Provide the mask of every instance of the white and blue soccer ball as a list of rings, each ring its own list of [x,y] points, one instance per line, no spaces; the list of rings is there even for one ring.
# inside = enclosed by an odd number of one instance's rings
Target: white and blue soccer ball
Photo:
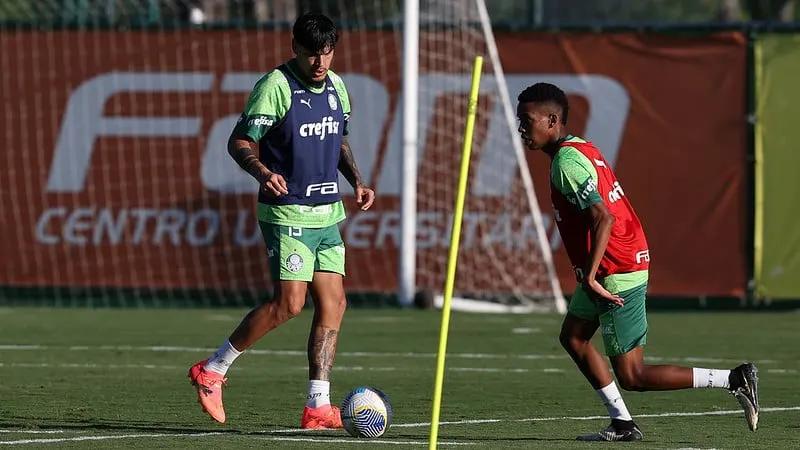
[[[381,391],[373,387],[359,387],[348,394],[344,399],[341,405],[340,410],[344,429],[353,437],[364,438],[376,438],[382,436],[390,426],[392,418],[391,400]]]

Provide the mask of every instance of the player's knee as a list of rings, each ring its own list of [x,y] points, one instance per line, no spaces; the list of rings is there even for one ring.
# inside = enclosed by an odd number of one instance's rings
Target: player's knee
[[[305,303],[305,299],[293,298],[287,305],[286,310],[288,318],[289,319],[293,318],[301,314]]]
[[[321,311],[327,317],[342,316],[347,306],[347,301],[342,282],[342,278],[340,275],[326,272],[320,272],[315,282],[318,283],[316,287],[316,294],[314,297],[314,304],[315,308]]]
[[[572,354],[578,353],[587,345],[589,345],[589,341],[587,341],[579,337],[562,330],[559,336],[559,340],[562,347],[568,352]]]
[[[339,294],[327,295],[321,297],[315,298],[315,309],[327,319],[333,319],[338,317],[341,321],[347,306],[347,301],[344,293]]]
[[[334,297],[331,302],[331,306],[336,312],[342,313],[346,310],[347,302],[346,295],[342,292],[341,294]]]
[[[284,321],[291,319],[299,315],[302,311],[305,304],[305,292],[298,289],[282,289],[278,300],[280,305],[279,314]]]

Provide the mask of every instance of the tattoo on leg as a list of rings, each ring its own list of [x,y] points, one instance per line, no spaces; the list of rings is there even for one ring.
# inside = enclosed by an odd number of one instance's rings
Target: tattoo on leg
[[[334,361],[338,334],[338,330],[320,327],[316,327],[312,332],[309,338],[308,346],[309,368],[309,375],[310,379],[323,380],[329,380]]]

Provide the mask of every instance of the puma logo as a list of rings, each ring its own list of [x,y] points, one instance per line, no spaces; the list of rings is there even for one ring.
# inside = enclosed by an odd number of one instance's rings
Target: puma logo
[[[309,99],[301,99],[299,100],[301,104],[305,104],[310,110],[311,108],[311,100]]]

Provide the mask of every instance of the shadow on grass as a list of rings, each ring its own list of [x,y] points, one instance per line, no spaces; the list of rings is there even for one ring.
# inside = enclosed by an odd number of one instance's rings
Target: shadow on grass
[[[439,436],[440,441],[486,442],[494,442],[498,443],[505,442],[560,442],[564,441],[569,442],[575,441],[575,439],[561,438],[555,438],[539,436],[517,436],[513,437],[493,436],[459,435],[448,434],[444,436]],[[335,437],[342,437],[342,432],[330,431],[324,434],[320,432],[315,432],[312,434],[308,432],[266,432],[254,433],[256,434],[274,436],[299,437],[308,436]],[[386,439],[397,440],[419,441],[428,439],[427,435],[404,434],[391,432],[385,436]],[[351,438],[345,432],[344,437]]]
[[[284,424],[268,423],[262,424],[266,430],[243,430],[233,429],[228,425],[220,424],[216,426],[200,426],[196,424],[162,423],[143,421],[96,419],[86,419],[71,421],[56,421],[26,417],[5,416],[0,422],[0,428],[23,432],[31,430],[61,430],[77,433],[91,431],[102,433],[132,432],[173,434],[178,435],[211,433],[242,436],[326,437],[350,438],[350,436],[341,430],[295,431],[296,426]],[[536,436],[474,436],[449,434],[439,438],[444,441],[481,442],[548,442],[573,441],[573,439]],[[386,439],[417,441],[428,437],[407,433],[390,433]]]
[[[28,417],[5,416],[0,421],[0,427],[9,430],[18,430],[22,432],[33,429],[40,430],[60,430],[76,432],[86,431],[109,432],[138,432],[174,434],[190,434],[213,433],[239,435],[251,435],[264,434],[264,431],[249,431],[233,429],[230,425],[220,424],[206,426],[195,423],[166,423],[130,420],[88,419],[73,420],[75,421],[37,419]],[[264,423],[263,427],[281,429],[292,428],[284,424],[278,424]]]

